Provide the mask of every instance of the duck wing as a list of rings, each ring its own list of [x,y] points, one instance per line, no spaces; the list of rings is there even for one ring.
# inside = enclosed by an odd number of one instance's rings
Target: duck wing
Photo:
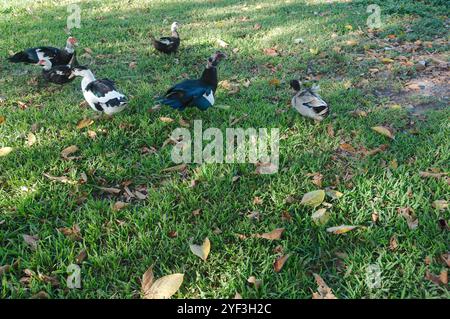
[[[182,110],[187,107],[192,105],[193,102],[204,95],[213,89],[199,80],[186,80],[179,83],[169,89],[166,93],[164,97],[159,100],[162,104],[171,106],[173,108]]]
[[[297,95],[296,100],[297,103],[305,106],[311,109],[317,114],[322,116],[326,116],[328,114],[329,110],[327,103],[317,94],[314,93],[308,90],[306,90]]]
[[[49,70],[43,70],[43,77],[49,82],[57,84],[63,84],[71,82],[76,78],[74,77],[69,77],[72,73],[72,68],[68,65],[62,65],[53,67]]]

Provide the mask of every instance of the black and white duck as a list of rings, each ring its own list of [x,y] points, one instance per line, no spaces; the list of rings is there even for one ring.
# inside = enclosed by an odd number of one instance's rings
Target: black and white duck
[[[79,76],[82,77],[81,86],[84,97],[86,101],[93,110],[109,115],[122,111],[128,104],[128,100],[126,96],[118,91],[117,90],[113,81],[108,79],[99,79],[97,80],[91,70],[83,66],[77,66],[72,68],[72,73],[71,77]]]
[[[152,42],[155,49],[161,52],[169,54],[172,53],[176,52],[180,44],[180,38],[178,32],[178,27],[181,25],[177,22],[173,22],[171,26],[171,31],[172,35],[169,37],[162,37],[158,39],[152,38]]]
[[[183,110],[187,107],[195,106],[202,110],[205,110],[214,105],[215,101],[214,95],[218,85],[218,77],[217,66],[220,61],[227,56],[223,53],[217,50],[207,61],[207,65],[200,78],[195,80],[185,80],[175,85],[169,89],[163,97],[159,99],[159,103],[170,106],[175,109]]]
[[[290,85],[296,92],[291,102],[292,106],[302,115],[306,117],[311,118],[318,121],[321,121],[329,115],[329,107],[326,102],[322,99],[318,93],[319,87],[317,86],[313,86],[310,88],[301,89],[301,82],[297,80],[291,80]]]
[[[52,66],[52,64],[47,60],[41,60],[40,64],[44,65],[43,66],[43,78],[48,82],[62,85],[73,81],[76,78],[72,74],[72,68],[78,66],[78,63],[76,59],[76,53],[74,53],[71,60],[70,59],[69,64]]]
[[[41,62],[44,60],[48,61],[51,66],[62,65],[68,65],[75,51],[75,47],[77,44],[77,40],[73,37],[68,37],[65,47],[61,49],[47,46],[30,48],[23,51],[19,52],[8,58],[10,62],[15,63],[23,63],[41,65],[46,66]]]

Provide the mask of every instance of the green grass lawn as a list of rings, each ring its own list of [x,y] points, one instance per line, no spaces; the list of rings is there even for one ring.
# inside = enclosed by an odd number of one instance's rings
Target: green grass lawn
[[[88,64],[99,78],[109,77],[131,98],[130,107],[110,120],[95,120],[89,128],[77,129],[77,123],[96,114],[84,105],[79,80],[61,87],[42,82],[39,67],[8,63],[6,58],[11,52],[38,45],[64,45],[68,1],[0,1],[0,120],[0,147],[13,147],[12,153],[0,158],[0,266],[15,265],[1,275],[1,298],[29,298],[43,290],[51,298],[139,298],[141,275],[153,264],[156,278],[175,273],[185,273],[184,282],[173,298],[233,298],[237,292],[244,298],[310,298],[318,288],[312,273],[319,274],[338,298],[450,298],[448,286],[425,279],[427,271],[437,276],[447,268],[441,256],[449,251],[449,231],[441,226],[450,218],[449,210],[432,207],[434,200],[449,200],[449,177],[421,178],[419,171],[449,172],[449,107],[432,107],[419,114],[393,104],[387,94],[373,94],[392,90],[396,95],[406,82],[422,75],[415,67],[418,57],[437,54],[448,63],[448,9],[443,1],[298,1],[178,0],[82,1],[81,29],[71,30],[80,43],[78,50],[80,63]],[[204,128],[216,127],[225,132],[231,121],[247,114],[235,127],[280,128],[280,171],[272,175],[256,175],[254,164],[189,164],[185,172],[163,172],[171,165],[171,145],[161,147],[182,118],[193,126],[193,120],[202,119]],[[240,84],[240,92],[233,94],[220,86],[215,97],[217,104],[230,106],[229,110],[214,108],[203,113],[195,108],[180,112],[164,107],[151,113],[156,97],[186,75],[197,77],[202,71],[207,57],[220,48],[229,55],[219,66],[220,79]],[[308,61],[312,62],[315,78],[321,86],[321,94],[331,107],[331,116],[318,125],[288,108],[293,93],[288,84],[292,78],[306,78]],[[299,204],[305,192],[332,187],[344,194],[338,199],[326,198],[331,218],[325,225],[316,226],[310,218],[315,209]],[[172,56],[159,54],[151,47],[149,35],[167,35],[174,20],[182,22],[180,51]],[[84,249],[88,257],[80,263],[82,289],[67,289],[67,268]],[[376,32],[368,31],[366,7],[373,2],[381,6],[382,28]],[[342,143],[371,150],[387,143],[388,149],[369,157],[346,153],[339,148]],[[201,244],[206,236],[211,240],[211,253],[205,262],[190,252],[189,243]],[[365,279],[369,265],[377,265],[381,271],[381,286],[370,290]],[[269,232],[276,228],[286,228],[280,241],[238,236]],[[412,230],[397,209],[410,207],[418,217],[418,227]],[[79,160],[62,160],[60,152],[69,145],[77,145]],[[341,235],[326,232],[326,228],[345,224],[363,226]],[[419,40],[423,45],[416,51],[384,50],[391,44],[411,45]],[[396,133],[393,141],[371,130],[372,126],[389,126]],[[125,186],[148,194],[144,200],[126,198]],[[283,254],[291,255],[279,273],[273,270],[274,259]],[[59,229],[79,225],[81,239],[67,236]],[[39,240],[36,250],[24,241],[23,235],[37,236]],[[43,173],[75,181],[71,184],[49,180]],[[263,281],[258,290],[246,281],[251,275]],[[120,194],[109,194],[98,187],[119,187]],[[118,211],[112,208],[117,201],[129,201],[129,205]],[[323,174],[322,186],[313,183],[312,173]],[[142,154],[142,147],[156,147],[157,153]],[[37,141],[27,147],[27,137],[32,131]],[[368,116],[352,116],[349,111],[364,110]],[[253,211],[260,212],[258,221],[247,217]],[[276,48],[276,57],[263,52],[268,48]],[[226,49],[217,45],[219,39],[230,44]],[[162,122],[159,117],[172,117],[173,123]]]

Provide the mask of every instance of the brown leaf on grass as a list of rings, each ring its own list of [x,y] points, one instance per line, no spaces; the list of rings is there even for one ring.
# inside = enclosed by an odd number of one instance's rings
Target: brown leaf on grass
[[[448,272],[446,268],[444,271],[443,269],[439,275],[436,275],[432,273],[428,270],[426,270],[425,279],[426,279],[432,282],[437,285],[447,285],[448,283]]]
[[[337,299],[337,297],[333,294],[332,290],[325,282],[321,277],[320,275],[313,273],[313,275],[315,279],[318,286],[318,291],[313,293],[312,298],[313,299]]]
[[[398,244],[396,236],[395,235],[391,237],[389,244],[389,248],[391,251],[395,251],[398,247]]]
[[[260,215],[261,215],[259,211],[253,211],[249,213],[245,216],[248,218],[252,220],[258,220],[260,219]]]
[[[401,207],[403,208],[398,208],[397,210],[400,215],[404,217],[407,223],[409,228],[412,230],[416,229],[418,226],[418,222],[419,222],[417,217],[415,214],[413,209],[409,207]]]
[[[168,237],[173,238],[177,237],[178,235],[176,231],[171,231],[168,233]]]
[[[136,190],[135,189],[134,194],[139,200],[145,200],[147,197],[147,195],[142,193],[142,192]]]
[[[202,245],[198,245],[190,244],[189,247],[193,254],[199,257],[205,262],[210,252],[211,246],[211,244],[208,238],[206,237]]]
[[[195,217],[200,215],[202,211],[202,209],[197,209],[193,211],[192,210],[192,215]]]
[[[280,82],[281,84],[280,80],[279,80],[275,78],[274,78],[270,80],[269,83],[271,85],[276,87],[280,86]]]
[[[377,223],[379,219],[379,215],[378,212],[373,212],[371,215],[372,221],[375,225]]]
[[[264,54],[269,55],[267,56],[271,56],[273,57],[278,56],[280,55],[276,48],[272,48],[274,47],[270,48],[266,48],[263,50]]]
[[[97,186],[97,188],[104,192],[111,194],[118,194],[122,191],[120,189],[111,187],[103,187]]]
[[[5,264],[7,265],[0,266],[0,276],[1,276],[6,273],[10,271],[11,267],[9,264]]]
[[[376,127],[372,127],[372,130],[391,139],[394,139],[394,135],[391,129],[383,126],[374,126]]]
[[[233,299],[243,299],[241,295],[237,292],[236,293]]]
[[[284,221],[290,222],[292,221],[292,217],[288,211],[283,211],[282,214],[281,218],[283,222]]]
[[[68,147],[61,151],[61,157],[65,160],[76,160],[82,158],[80,157],[68,156],[79,151],[79,149],[76,145],[72,145]]]
[[[142,290],[143,299],[168,299],[178,291],[182,284],[184,278],[184,274],[178,273],[166,276],[160,278],[155,281],[153,271],[151,266],[144,274],[142,278],[141,290]]]
[[[270,240],[279,240],[281,237],[285,229],[283,228],[278,228],[268,233],[256,234],[251,237],[258,238],[262,238]]]
[[[113,206],[113,211],[115,211],[116,212],[121,210],[128,206],[128,204],[124,202],[120,201],[117,201]]]
[[[187,166],[188,165],[184,164],[185,163],[181,164],[167,168],[164,169],[160,172],[180,172],[186,170]]]
[[[383,144],[378,147],[371,150],[362,150],[361,153],[365,156],[372,156],[385,151],[385,150],[389,148],[389,145],[385,144]]]
[[[76,128],[80,130],[89,126],[93,124],[94,122],[93,120],[88,118],[85,118],[81,120],[77,123]]]
[[[329,137],[334,138],[335,136],[334,128],[333,128],[332,124],[328,124],[327,127],[327,133]]]
[[[25,234],[22,235],[22,236],[26,244],[27,244],[33,249],[31,250],[36,250],[38,246],[39,238],[37,236],[33,236]]]
[[[240,88],[239,83],[232,82],[228,80],[222,80],[224,81],[220,81],[218,85],[222,88],[228,91],[229,94],[235,94],[239,92],[240,90]]]
[[[263,204],[263,199],[257,196],[253,198],[253,204],[255,205],[259,205]]]
[[[135,69],[137,66],[137,62],[133,61],[132,60],[129,64],[129,68],[131,69]]]
[[[367,117],[368,113],[365,111],[364,110],[356,109],[357,110],[351,111],[348,113],[355,117]]]
[[[429,178],[434,178],[438,179],[444,176],[447,176],[448,174],[448,173],[430,172],[426,172],[423,171],[419,172],[420,177]]]
[[[36,136],[32,133],[30,133],[32,132],[28,133],[26,145],[29,147],[30,147],[35,144],[37,140]]]
[[[432,207],[433,207],[439,210],[446,210],[448,207],[448,202],[445,200],[436,200],[432,203]]]
[[[45,283],[49,283],[52,287],[58,287],[60,285],[59,280],[55,277],[54,277],[39,273],[37,278]]]
[[[190,127],[190,123],[187,121],[183,119],[180,119],[179,122],[180,126],[188,128]]]
[[[95,140],[97,137],[97,133],[95,131],[89,130],[87,132],[88,137],[91,139]]]
[[[77,264],[81,264],[83,261],[87,259],[88,255],[87,256],[87,251],[84,249],[76,256],[75,261]]]
[[[327,228],[326,231],[335,234],[343,234],[348,232],[354,229],[359,227],[360,226],[342,225],[340,226],[338,226]]]
[[[78,182],[70,180],[68,177],[64,176],[59,177],[53,176],[49,174],[45,173],[42,175],[50,180],[59,182],[67,184],[75,184]]]
[[[64,227],[58,228],[58,229],[62,234],[71,239],[75,241],[78,241],[82,239],[81,235],[81,231],[78,225],[76,224],[71,227]]]
[[[277,273],[281,271],[285,263],[290,256],[288,253],[287,255],[281,256],[276,259],[273,265],[275,272],[277,272]]]
[[[39,292],[35,294],[30,298],[33,299],[48,299],[50,298],[48,294],[44,291],[39,291]]]
[[[441,257],[442,260],[447,266],[448,267],[450,268],[450,253],[444,253],[446,254],[442,254]]]
[[[308,173],[307,175],[308,177],[312,177],[312,183],[320,188],[322,185],[323,175],[321,173],[317,172],[315,173]]]
[[[7,119],[3,116],[0,116],[0,125],[4,123],[6,120]]]
[[[349,153],[352,153],[353,154],[357,152],[355,148],[351,145],[347,143],[341,143],[339,146],[340,149]]]
[[[247,280],[248,283],[252,285],[257,289],[259,289],[259,288],[262,284],[262,280],[257,279],[255,276],[250,276]]]

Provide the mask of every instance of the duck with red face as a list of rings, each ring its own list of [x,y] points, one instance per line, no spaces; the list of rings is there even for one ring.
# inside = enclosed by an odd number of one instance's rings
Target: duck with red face
[[[65,65],[69,64],[75,52],[75,47],[79,44],[75,37],[69,37],[66,42],[66,46],[61,49],[53,47],[45,46],[30,48],[23,51],[19,52],[8,58],[10,62],[15,63],[25,63],[30,64],[41,65],[44,67],[48,67],[48,63],[41,62],[42,60],[46,60],[51,64],[50,67],[61,65]]]

